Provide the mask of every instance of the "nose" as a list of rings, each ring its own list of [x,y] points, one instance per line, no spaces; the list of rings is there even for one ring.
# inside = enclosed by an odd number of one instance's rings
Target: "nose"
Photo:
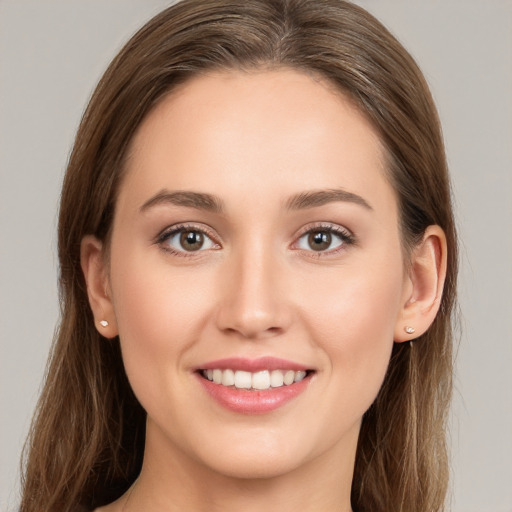
[[[291,311],[286,296],[286,289],[284,272],[275,255],[260,248],[246,251],[234,256],[226,264],[226,268],[222,279],[220,299],[216,318],[218,328],[226,333],[239,336],[246,339],[260,339],[272,337],[281,334],[287,330],[291,321]]]

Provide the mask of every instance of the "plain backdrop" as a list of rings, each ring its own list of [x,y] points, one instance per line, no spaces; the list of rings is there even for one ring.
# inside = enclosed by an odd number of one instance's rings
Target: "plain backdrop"
[[[451,511],[456,512],[512,512],[512,0],[358,0],[360,4],[376,14],[407,47],[420,64],[432,88],[441,115],[456,200],[458,224],[462,240],[460,290],[463,328],[457,366],[456,388],[451,430],[453,471]],[[135,29],[170,2],[162,0],[0,0],[0,414],[0,510],[14,511],[18,502],[19,456],[38,393],[58,313],[56,289],[56,215],[60,185],[76,128],[86,103],[104,68]]]

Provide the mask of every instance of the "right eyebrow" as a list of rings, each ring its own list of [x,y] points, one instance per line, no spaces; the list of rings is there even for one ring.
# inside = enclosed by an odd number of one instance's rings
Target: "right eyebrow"
[[[140,208],[140,212],[146,211],[151,208],[158,205],[168,204],[187,207],[219,213],[223,212],[223,205],[221,200],[217,197],[213,195],[205,193],[189,191],[171,191],[164,189],[153,196],[144,203]]]

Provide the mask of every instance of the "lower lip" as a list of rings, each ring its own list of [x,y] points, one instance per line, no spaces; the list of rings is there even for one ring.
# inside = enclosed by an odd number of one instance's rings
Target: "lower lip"
[[[197,374],[198,379],[204,388],[215,401],[228,410],[242,414],[264,414],[275,410],[279,408],[295,398],[303,392],[309,384],[311,376],[310,374],[302,380],[287,386],[283,386],[260,391],[252,390],[238,389],[234,387],[229,387],[217,384]]]

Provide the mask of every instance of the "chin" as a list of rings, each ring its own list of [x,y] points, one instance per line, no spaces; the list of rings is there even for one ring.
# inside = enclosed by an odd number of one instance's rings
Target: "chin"
[[[305,461],[297,459],[291,459],[283,457],[282,454],[276,453],[275,454],[259,455],[252,454],[242,455],[233,454],[228,458],[222,460],[218,460],[213,464],[209,465],[210,469],[222,476],[244,480],[258,480],[278,478],[291,473],[303,466]]]
[[[331,454],[336,443],[327,436],[322,439],[313,435],[307,430],[291,432],[286,430],[280,432],[278,428],[273,429],[269,427],[263,432],[259,429],[247,429],[245,433],[235,436],[232,431],[224,436],[216,436],[212,435],[211,440],[216,439],[215,443],[203,442],[200,451],[196,451],[195,455],[207,467],[212,471],[222,476],[247,480],[254,479],[269,479],[282,477],[296,472],[307,467],[317,459],[326,454]]]

